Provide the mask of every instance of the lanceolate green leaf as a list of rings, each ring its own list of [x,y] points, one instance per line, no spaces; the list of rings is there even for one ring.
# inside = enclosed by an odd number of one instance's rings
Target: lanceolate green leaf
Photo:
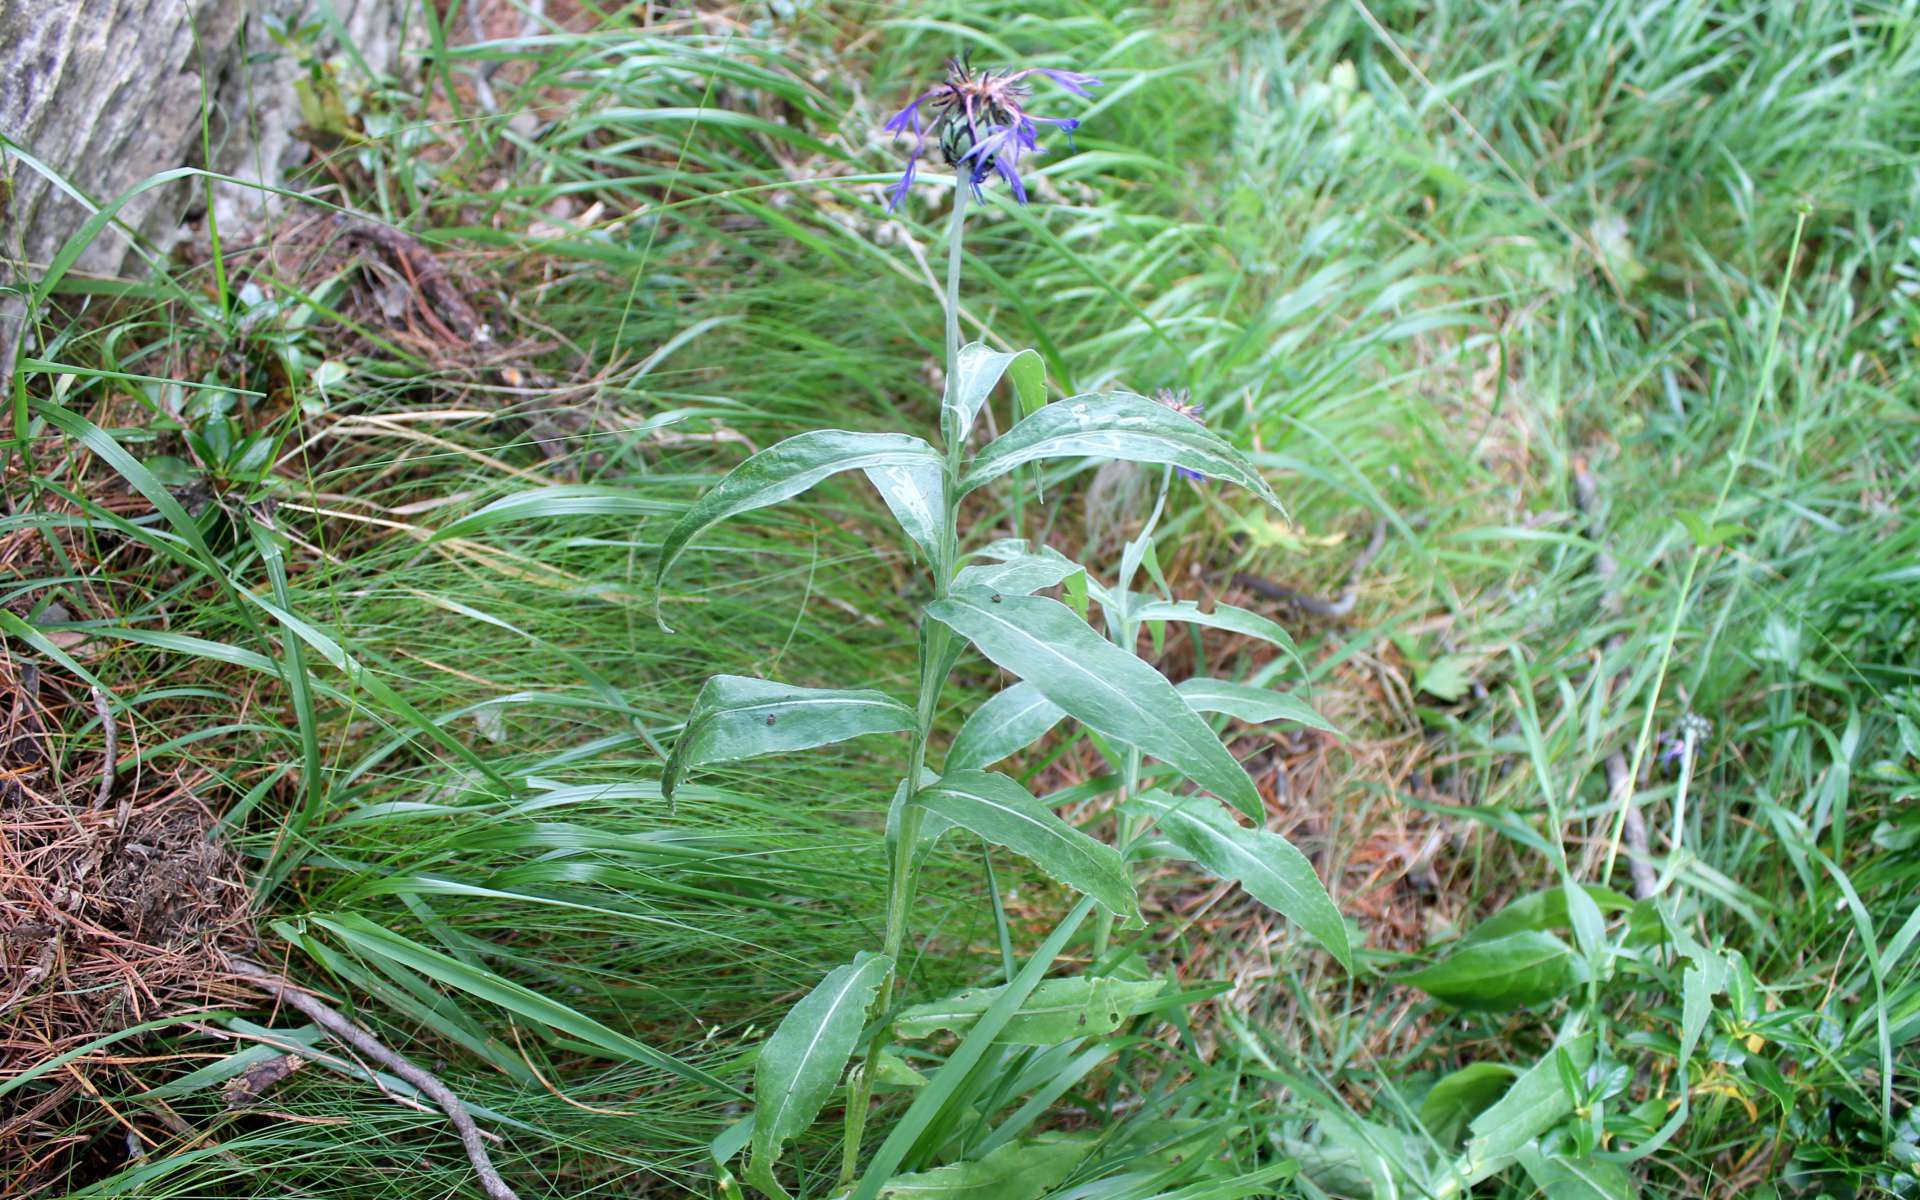
[[[937,462],[918,461],[908,464],[894,464],[865,468],[866,477],[873,483],[904,532],[921,549],[929,563],[938,561],[946,503],[943,466]]]
[[[932,813],[1031,860],[1054,879],[1084,893],[1127,922],[1142,924],[1132,883],[1119,852],[1068,825],[1017,782],[1004,775],[976,770],[950,771],[915,795],[914,801]]]
[[[799,434],[747,458],[701,498],[669,532],[661,547],[655,587],[656,595],[674,561],[698,533],[723,519],[790,499],[838,472],[888,467],[944,466],[938,454],[924,440],[903,434],[820,430]]]
[[[1305,701],[1294,695],[1234,682],[1204,677],[1193,677],[1177,685],[1177,690],[1195,711],[1221,713],[1252,724],[1263,724],[1275,721],[1290,721],[1337,734],[1338,730],[1327,722]]]
[[[880,1200],[1036,1200],[1061,1182],[1088,1152],[1085,1141],[1064,1139],[1007,1144],[975,1161],[953,1163],[926,1171],[900,1175],[887,1182],[879,1191]]]
[[[927,605],[926,614],[966,637],[994,663],[1029,682],[1065,712],[1101,734],[1132,745],[1172,765],[1196,783],[1258,819],[1264,803],[1245,771],[1174,687],[1147,663],[1106,641],[1066,606],[1047,598],[1013,596],[968,589]]]
[[[1352,970],[1351,951],[1346,924],[1308,859],[1286,839],[1263,829],[1244,829],[1218,807],[1191,797],[1177,797],[1152,789],[1131,800],[1128,806],[1154,817],[1160,830],[1173,844],[1218,876],[1238,882],[1250,895],[1300,926]]]
[[[862,952],[851,963],[833,969],[810,993],[791,1008],[761,1050],[755,1068],[755,1102],[750,1179],[769,1178],[785,1142],[808,1128],[835,1089],[864,1027],[866,1011],[893,964],[886,956]]]
[[[1045,405],[1044,364],[1040,355],[1029,348],[1010,353],[993,350],[976,341],[965,346],[958,352],[955,384],[948,405],[955,423],[955,435],[964,439],[1000,378],[1006,374],[1014,387],[1018,406],[1023,415]]]
[[[687,723],[668,760],[661,782],[662,795],[670,801],[685,773],[701,765],[747,759],[763,755],[807,749],[868,734],[898,732],[914,728],[913,710],[877,691],[803,688],[750,677],[717,675],[703,685]]]
[[[1459,1008],[1501,1011],[1543,1003],[1558,996],[1584,978],[1584,963],[1562,939],[1544,931],[1528,930],[1462,945],[1441,962],[1400,977],[1402,981]]]
[[[1021,682],[999,692],[974,711],[962,727],[947,755],[947,770],[982,769],[1032,744],[1064,718],[1065,713],[1031,683]]]
[[[955,588],[978,587],[1005,594],[1026,595],[1060,583],[1083,570],[1081,566],[1044,544],[1032,549],[1022,539],[1005,539],[975,553],[995,561],[967,565],[957,572],[953,584]]]
[[[509,523],[575,516],[611,516],[640,518],[651,515],[684,512],[687,506],[683,503],[659,500],[636,494],[630,489],[590,485],[553,485],[502,497],[436,531],[433,540],[464,536]]]
[[[1131,615],[1138,621],[1174,621],[1233,632],[1261,639],[1292,653],[1295,643],[1285,629],[1270,619],[1246,609],[1227,604],[1215,604],[1212,609],[1203,611],[1194,601],[1169,601],[1136,594],[1130,597],[1132,607]]]
[[[1154,1000],[1166,990],[1162,981],[1080,976],[1042,981],[1022,1003],[996,1039],[1004,1043],[1028,1045],[1056,1045],[1080,1037],[1102,1037],[1115,1031],[1127,1018],[1152,1007]],[[940,1031],[965,1033],[1001,995],[1005,987],[966,989],[946,999],[908,1007],[895,1018],[895,1031],[905,1039],[921,1039]]]
[[[1573,1107],[1573,1099],[1562,1084],[1558,1056],[1564,1054],[1575,1069],[1583,1072],[1593,1057],[1593,1035],[1589,1033],[1566,1039],[1520,1076],[1499,1100],[1470,1121],[1471,1137],[1459,1161],[1451,1169],[1451,1173],[1464,1178],[1471,1185],[1504,1168],[1527,1143],[1559,1122]]]
[[[998,478],[1027,462],[1058,457],[1094,457],[1176,465],[1245,487],[1276,508],[1281,507],[1271,488],[1243,456],[1203,425],[1147,398],[1125,393],[1079,396],[1051,404],[1028,416],[972,459],[959,486],[963,493]]]
[[[1520,1149],[1515,1156],[1528,1176],[1548,1200],[1631,1200],[1637,1194],[1631,1178],[1624,1168],[1616,1164],[1543,1151],[1537,1142]]]

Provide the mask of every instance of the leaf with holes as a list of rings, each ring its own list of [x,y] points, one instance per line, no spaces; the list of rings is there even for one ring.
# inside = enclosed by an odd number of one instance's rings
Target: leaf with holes
[[[866,1021],[865,1012],[894,964],[887,956],[862,952],[850,963],[834,969],[785,1015],[777,1029],[762,1047],[756,1061],[751,1165],[748,1176],[759,1187],[772,1180],[771,1170],[787,1140],[808,1129],[837,1086]]]
[[[1278,509],[1278,499],[1250,462],[1205,426],[1145,397],[1126,393],[1104,393],[1075,397],[1048,405],[1019,422],[972,458],[959,487],[963,494],[1002,476],[1027,462],[1062,457],[1093,457],[1178,466],[1247,488]]]
[[[1179,849],[1217,875],[1235,882],[1263,904],[1282,914],[1322,944],[1351,971],[1351,949],[1346,924],[1308,859],[1283,837],[1262,829],[1243,828],[1218,807],[1191,797],[1178,797],[1151,789],[1126,804],[1130,810],[1153,817],[1162,833]]]
[[[1008,1044],[1053,1046],[1081,1037],[1103,1037],[1117,1030],[1129,1017],[1151,1009],[1156,999],[1167,989],[1160,980],[1139,981],[1099,976],[1082,976],[1044,981],[1038,985],[1016,1011],[996,1040]],[[1003,992],[1004,987],[968,988],[946,999],[907,1007],[895,1018],[894,1029],[900,1037],[911,1040],[925,1038],[943,1030],[957,1034],[965,1033]]]
[[[1101,734],[1136,747],[1178,769],[1190,779],[1257,819],[1263,811],[1262,799],[1240,764],[1165,678],[1144,661],[1106,641],[1069,608],[1051,599],[992,594],[969,588],[927,605],[926,614],[967,638],[994,663],[1027,681],[1065,712]]]
[[[794,436],[744,460],[695,503],[669,532],[661,547],[655,583],[655,605],[657,611],[660,589],[671,566],[695,536],[723,519],[787,500],[839,472],[891,467],[944,469],[944,461],[924,440],[903,434],[816,430]]]
[[[804,688],[751,677],[720,675],[709,678],[700,691],[689,719],[667,762],[660,786],[669,802],[686,772],[702,765],[743,760],[764,755],[808,749],[869,734],[899,732],[914,728],[914,714],[907,706],[877,691]]]
[[[1027,858],[1054,879],[1089,896],[1129,924],[1142,925],[1132,882],[1118,851],[1068,825],[1017,782],[1004,775],[976,770],[951,771],[915,794],[912,801],[933,814]]]

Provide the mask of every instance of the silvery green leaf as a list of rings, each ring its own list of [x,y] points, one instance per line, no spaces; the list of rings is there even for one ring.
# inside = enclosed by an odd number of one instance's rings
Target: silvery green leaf
[[[737,761],[769,754],[807,749],[868,734],[906,731],[915,727],[913,710],[878,691],[863,690],[811,689],[750,677],[716,675],[704,683],[684,730],[668,758],[661,782],[662,793],[670,801],[686,771],[710,763]]]
[[[971,564],[957,572],[953,584],[955,588],[977,587],[1006,594],[1027,595],[1059,583],[1084,568],[1045,544],[1030,550],[1022,539],[1006,539],[975,553],[994,561]]]
[[[1561,1120],[1573,1107],[1574,1101],[1562,1084],[1558,1056],[1564,1055],[1576,1070],[1584,1071],[1593,1058],[1593,1034],[1587,1033],[1565,1040],[1518,1077],[1501,1098],[1469,1122],[1471,1136],[1460,1159],[1447,1173],[1462,1178],[1469,1184],[1476,1184],[1505,1167],[1520,1149]]]
[[[684,511],[686,506],[679,502],[658,500],[638,494],[633,489],[595,485],[563,485],[540,487],[503,497],[436,530],[431,537],[434,541],[467,535],[508,523],[576,516],[617,516],[639,520],[651,515]]]
[[[1129,1017],[1147,1009],[1166,990],[1162,981],[1083,976],[1048,980],[1040,983],[1020,1006],[996,1040],[1005,1043],[1028,1045],[1057,1045],[1082,1037],[1103,1037],[1115,1031]],[[941,1030],[963,1034],[1004,991],[1003,987],[969,988],[943,1000],[907,1007],[894,1020],[897,1035],[910,1040],[928,1037]]]
[[[1024,415],[1045,405],[1044,363],[1039,354],[1029,348],[1010,353],[993,350],[978,341],[962,347],[957,356],[956,377],[947,406],[955,424],[955,436],[964,439],[998,381],[1005,374],[1013,385],[1019,410]]]
[[[1275,721],[1290,721],[1337,734],[1338,730],[1327,722],[1306,702],[1291,694],[1234,682],[1204,677],[1194,677],[1180,683],[1176,688],[1195,711],[1221,713],[1251,724],[1263,724]]]
[[[1211,610],[1202,611],[1194,601],[1171,601],[1135,594],[1131,599],[1133,606],[1131,615],[1138,621],[1174,621],[1234,632],[1264,640],[1293,654],[1294,642],[1285,629],[1272,620],[1246,609],[1218,602]]]
[[[1024,463],[1058,457],[1094,457],[1176,465],[1247,488],[1274,507],[1281,507],[1271,488],[1248,461],[1208,428],[1150,399],[1127,393],[1104,393],[1076,397],[1050,404],[1019,422],[972,458],[959,487],[963,494],[1004,475]]]
[[[1152,789],[1128,802],[1128,807],[1153,817],[1161,833],[1180,850],[1218,876],[1238,883],[1253,897],[1300,926],[1352,970],[1351,948],[1345,922],[1308,859],[1283,837],[1265,830],[1240,827],[1224,810],[1193,797],[1178,797]]]
[[[944,469],[943,459],[923,440],[903,434],[817,430],[794,436],[744,460],[693,505],[668,534],[661,547],[655,585],[656,609],[660,589],[670,567],[696,535],[719,521],[796,496],[838,472],[895,466],[909,468],[930,464],[936,471]]]
[[[784,1016],[778,1028],[762,1047],[756,1062],[750,1180],[772,1179],[771,1169],[786,1142],[810,1126],[837,1086],[865,1023],[866,1011],[894,963],[886,956],[862,952],[851,963],[835,968]]]
[[[996,845],[1002,846],[1032,861],[1050,877],[1085,894],[1128,923],[1142,924],[1131,879],[1118,851],[1067,824],[1017,782],[1004,775],[976,770],[946,772],[935,784],[920,789],[912,802]]]
[[[1130,744],[1178,769],[1190,779],[1258,819],[1264,803],[1240,764],[1165,678],[1144,661],[1106,641],[1069,608],[1051,599],[992,594],[969,588],[927,605],[926,614],[967,638],[994,663],[1029,682],[1060,708],[1100,734]]]
[[[1030,745],[1052,729],[1066,714],[1030,683],[1022,682],[1000,691],[974,711],[963,725],[946,756],[947,770],[982,769]]]
[[[1060,1140],[1009,1143],[974,1161],[957,1162],[918,1172],[898,1175],[880,1187],[879,1200],[1038,1200],[1064,1179],[1087,1153],[1088,1144],[1082,1140]]]
[[[1525,930],[1482,941],[1465,942],[1438,963],[1399,977],[1401,981],[1458,1008],[1494,1011],[1507,1011],[1551,1001],[1587,977],[1584,961],[1561,939],[1545,931]]]
[[[903,531],[925,554],[929,563],[938,561],[946,504],[944,481],[945,473],[940,463],[921,460],[910,463],[868,467],[864,473],[877,489]]]
[[[1626,1169],[1615,1163],[1544,1152],[1537,1142],[1522,1147],[1515,1156],[1528,1176],[1548,1200],[1631,1200],[1637,1193]]]

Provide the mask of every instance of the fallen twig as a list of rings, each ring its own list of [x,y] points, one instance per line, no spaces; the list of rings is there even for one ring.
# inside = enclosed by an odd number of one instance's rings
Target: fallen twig
[[[483,1135],[459,1098],[441,1081],[377,1039],[374,1035],[314,996],[298,990],[281,976],[249,960],[228,956],[229,968],[237,975],[301,1012],[340,1042],[381,1065],[434,1101],[455,1129],[485,1193],[494,1200],[518,1200],[516,1193],[500,1178],[486,1150]]]
[[[91,690],[94,707],[102,725],[105,743],[99,781],[92,805],[94,811],[104,808],[111,795],[115,782],[118,753],[117,730],[112,714],[108,695],[101,687],[93,686]]]

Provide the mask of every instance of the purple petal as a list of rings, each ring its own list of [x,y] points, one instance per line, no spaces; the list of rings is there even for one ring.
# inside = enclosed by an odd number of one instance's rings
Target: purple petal
[[[924,93],[916,98],[885,124],[884,129],[888,132],[897,134],[907,131],[909,125],[916,134],[921,133],[921,120],[918,110],[919,105],[936,94],[937,90]]]
[[[897,183],[887,190],[888,201],[887,208],[888,213],[895,212],[907,195],[914,181],[919,154],[917,150],[908,160],[903,174]]]
[[[1035,68],[1034,72],[1045,76],[1064,89],[1078,96],[1086,97],[1090,95],[1088,88],[1102,86],[1102,81],[1090,74],[1047,68]]]

